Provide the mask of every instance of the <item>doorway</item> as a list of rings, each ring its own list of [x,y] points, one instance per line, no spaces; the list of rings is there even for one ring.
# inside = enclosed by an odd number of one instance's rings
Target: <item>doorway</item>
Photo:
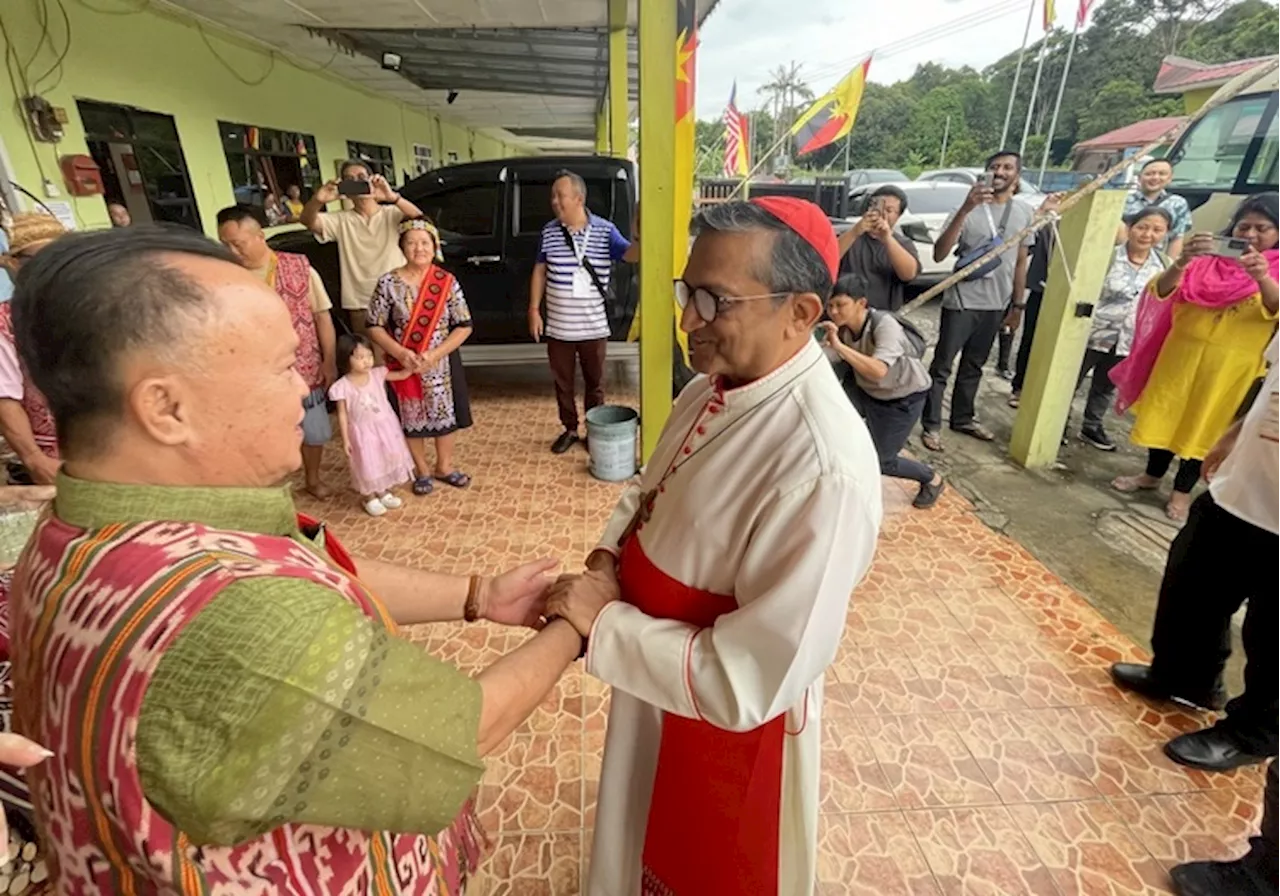
[[[201,231],[201,222],[185,160],[173,117],[128,106],[77,99],[77,106],[85,131],[89,152],[101,171],[104,185],[104,200],[108,203],[119,203],[127,208],[134,223],[167,222],[181,224]]]

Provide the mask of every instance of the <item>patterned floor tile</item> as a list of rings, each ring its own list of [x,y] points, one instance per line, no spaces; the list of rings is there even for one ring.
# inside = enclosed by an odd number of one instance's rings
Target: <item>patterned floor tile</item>
[[[1006,803],[1034,802],[1094,798],[1100,795],[1085,773],[1061,748],[1043,717],[1032,711],[959,714],[948,717],[1001,800]]]
[[[840,693],[855,713],[860,715],[899,714],[926,712],[936,709],[936,699],[939,693],[938,683],[922,680],[905,657],[883,649],[857,648],[839,653],[831,670],[842,686]]]
[[[1247,852],[1249,837],[1256,835],[1261,814],[1262,792],[1258,791],[1230,790],[1111,799],[1111,806],[1145,848],[1165,867],[1193,860],[1231,860]]]
[[[928,864],[942,892],[948,896],[1055,896],[1057,892],[1050,873],[1024,838],[1013,819],[1003,807],[909,811],[905,815]]]
[[[1084,707],[1058,711],[1044,711],[1037,714],[1073,762],[1079,766],[1096,789],[1105,796],[1137,795],[1193,791],[1207,786],[1207,776],[1203,773],[1176,765],[1163,754],[1161,740],[1152,737],[1121,711],[1100,707]]]
[[[917,714],[858,720],[870,742],[886,778],[901,808],[950,807],[994,804],[1000,800],[961,738],[943,714]]]
[[[895,798],[871,745],[848,709],[828,702],[824,709],[822,739],[820,795],[820,811],[824,813],[841,813],[890,810],[896,808]]]
[[[514,832],[578,831],[583,827],[582,808],[583,780],[583,737],[580,732],[546,734],[516,734],[501,752],[486,759],[486,771],[481,785],[478,803],[482,822],[488,831],[502,834]]]
[[[1007,809],[1014,821],[1052,875],[1055,883],[1064,896],[1142,896],[1167,893],[1167,875],[1159,863],[1151,857],[1112,808],[1102,800],[1012,806]]]
[[[578,896],[582,891],[580,876],[581,833],[575,832],[539,835],[515,834],[499,838],[476,878],[467,891],[468,896]]]
[[[896,812],[821,816],[819,823],[819,849],[817,875],[817,891],[820,896],[933,896],[940,893],[904,816]]]
[[[935,709],[942,711],[1013,709],[1025,709],[1026,705],[1009,679],[1001,674],[994,664],[986,657],[979,643],[966,634],[960,634],[945,642],[924,642],[903,646],[902,652],[919,676],[936,695],[934,701]]]

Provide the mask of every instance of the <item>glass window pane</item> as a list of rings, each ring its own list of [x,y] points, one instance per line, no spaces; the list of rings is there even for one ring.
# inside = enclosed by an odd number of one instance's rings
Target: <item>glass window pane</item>
[[[552,179],[521,180],[519,190],[520,204],[517,233],[539,233],[543,226],[554,217],[550,202]],[[590,212],[607,219],[612,217],[613,181],[608,179],[587,179],[587,206]]]
[[[1263,141],[1246,180],[1251,187],[1264,187],[1271,190],[1277,189],[1278,179],[1277,165],[1280,152],[1280,138],[1276,113],[1272,110]]]
[[[493,234],[500,199],[499,184],[464,187],[430,196],[418,203],[425,215],[433,220],[445,236],[452,234],[460,236],[485,236]]]
[[[1246,152],[1268,103],[1268,96],[1254,96],[1237,99],[1209,112],[1187,133],[1170,157],[1175,166],[1173,185],[1228,190],[1234,187]]]

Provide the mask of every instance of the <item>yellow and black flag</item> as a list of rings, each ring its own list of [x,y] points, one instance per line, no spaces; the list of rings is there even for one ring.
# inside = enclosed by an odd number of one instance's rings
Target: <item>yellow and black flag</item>
[[[791,130],[793,136],[795,154],[799,156],[835,142],[848,134],[854,125],[865,86],[871,58],[871,56],[854,69],[829,92],[820,98],[796,121]]]

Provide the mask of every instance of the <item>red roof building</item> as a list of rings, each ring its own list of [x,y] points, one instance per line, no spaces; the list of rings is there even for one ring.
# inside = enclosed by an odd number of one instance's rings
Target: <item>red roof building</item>
[[[1259,64],[1276,58],[1272,56],[1258,57],[1217,64],[1209,64],[1171,55],[1164,58],[1152,88],[1153,93],[1167,95],[1183,95],[1186,110],[1189,114],[1195,111],[1215,90],[1235,77],[1248,71]]]

